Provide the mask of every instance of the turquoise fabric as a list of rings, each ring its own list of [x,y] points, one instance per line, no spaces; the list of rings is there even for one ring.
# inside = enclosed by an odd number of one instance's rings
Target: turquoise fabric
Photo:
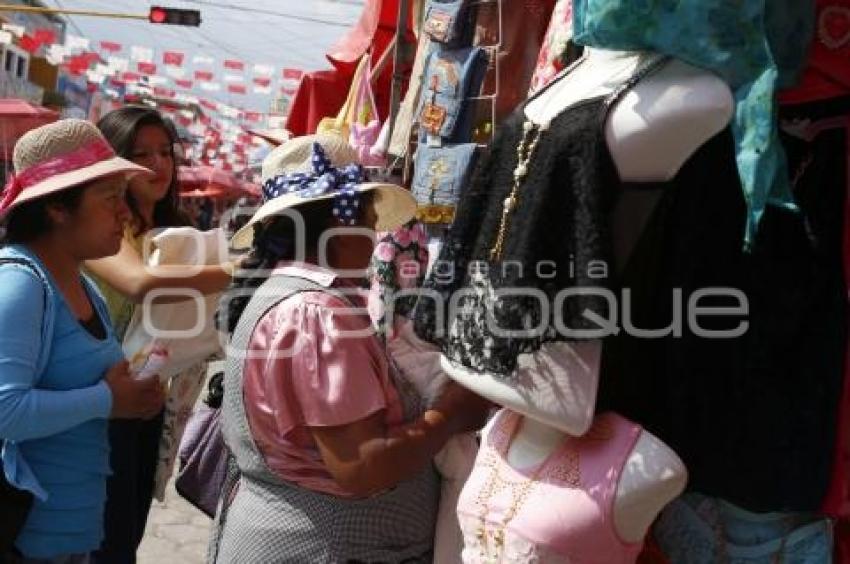
[[[752,242],[765,207],[767,203],[797,210],[792,197],[785,156],[778,137],[776,93],[778,89],[793,85],[803,67],[814,28],[814,2],[810,0],[573,0],[574,40],[581,45],[616,50],[647,50],[670,55],[695,66],[715,72],[725,80],[734,91],[736,110],[732,125],[736,145],[737,161],[748,211],[745,240],[748,247]]]

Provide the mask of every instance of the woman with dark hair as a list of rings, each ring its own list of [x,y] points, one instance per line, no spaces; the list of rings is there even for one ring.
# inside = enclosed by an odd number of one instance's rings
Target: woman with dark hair
[[[0,562],[15,564],[47,563],[86,564],[103,538],[103,512],[109,466],[108,418],[152,418],[162,409],[163,397],[158,378],[132,378],[100,294],[81,269],[83,262],[117,253],[121,242],[123,224],[130,215],[124,199],[127,177],[151,172],[117,156],[93,124],[79,120],[65,120],[27,132],[16,144],[14,152],[15,173],[0,198],[0,218],[7,228],[0,255],[0,440],[3,476],[33,502],[29,510],[18,511],[15,525],[20,525],[11,553],[0,547]],[[4,528],[20,506],[4,505],[0,499]]]
[[[157,289],[196,290],[205,295],[222,291],[230,283],[230,266],[160,266],[154,271],[146,266],[144,239],[154,229],[192,225],[190,219],[177,208],[177,167],[174,154],[175,138],[173,129],[155,109],[139,106],[128,106],[109,113],[99,121],[98,127],[119,155],[154,172],[154,177],[131,179],[127,192],[127,203],[132,215],[126,225],[120,250],[113,256],[87,262],[86,266],[94,275],[107,300],[111,317],[122,341],[135,309],[150,291]],[[137,549],[143,536],[152,500],[162,424],[162,416],[150,421],[132,420],[113,422],[110,426],[113,473],[109,481],[106,511],[106,535],[102,548],[94,557],[105,564],[131,564],[135,562]],[[187,299],[184,291],[179,297],[162,299],[174,302]]]
[[[440,483],[431,461],[451,436],[483,426],[488,406],[482,399],[451,383],[432,405],[425,405],[409,381],[395,370],[371,324],[360,284],[373,252],[375,230],[393,229],[412,219],[417,207],[409,192],[395,185],[362,183],[360,168],[349,165],[356,156],[344,140],[326,135],[293,139],[272,152],[264,163],[264,204],[230,242],[234,248],[251,250],[219,311],[219,327],[230,335],[221,417],[223,437],[239,468],[239,484],[228,483],[216,521],[209,558],[210,563],[265,564],[271,562],[431,562]]]

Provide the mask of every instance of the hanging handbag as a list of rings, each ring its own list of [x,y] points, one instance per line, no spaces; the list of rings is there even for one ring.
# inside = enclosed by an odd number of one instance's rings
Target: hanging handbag
[[[411,190],[418,205],[417,218],[424,223],[439,224],[451,224],[454,219],[455,210],[463,190],[474,167],[477,146],[473,143],[466,144],[446,145],[441,147],[419,146],[415,158],[415,170]]]
[[[200,406],[192,415],[186,427],[179,449],[180,470],[175,480],[175,488],[178,494],[211,518],[214,518],[227,476],[229,453],[222,436],[220,420],[223,372],[210,378],[207,405]]]
[[[429,0],[426,8],[424,21],[421,29],[434,41],[452,47],[458,47],[469,43],[470,37],[470,2],[466,0]]]
[[[477,96],[487,70],[488,56],[484,49],[477,47],[450,50],[439,47],[431,52],[427,59],[418,115],[422,133],[451,142],[465,142],[469,140],[471,128],[470,104],[467,98]]]
[[[347,140],[349,139],[351,124],[356,121],[355,109],[355,105],[361,80],[363,75],[366,71],[366,67],[369,61],[369,53],[363,55],[354,73],[349,91],[345,101],[336,116],[323,118],[318,124],[316,134],[333,135],[337,135]]]
[[[34,497],[31,492],[19,489],[9,483],[0,462],[0,516],[0,557],[12,551],[14,544],[26,521],[34,501]],[[47,283],[40,271],[27,260],[14,258],[1,258],[0,264],[18,264],[34,272],[45,287]],[[49,354],[49,344],[43,346],[40,354],[44,356]],[[6,441],[0,441],[0,453],[4,453],[6,446]],[[47,293],[45,289],[44,298],[46,303]]]
[[[352,119],[350,125],[349,145],[354,149],[358,156],[358,162],[365,166],[381,166],[385,164],[385,159],[378,146],[378,142],[382,127],[378,114],[371,82],[373,77],[371,63],[367,55],[362,58],[363,71],[360,75],[358,82],[352,85],[357,91],[352,112]]]

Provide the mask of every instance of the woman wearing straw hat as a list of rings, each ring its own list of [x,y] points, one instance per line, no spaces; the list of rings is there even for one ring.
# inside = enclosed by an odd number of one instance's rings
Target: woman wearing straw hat
[[[5,477],[16,489],[32,492],[34,500],[15,542],[14,554],[0,555],[12,563],[48,562],[85,563],[102,540],[106,478],[110,472],[107,419],[154,417],[162,409],[163,393],[157,377],[142,380],[131,377],[100,294],[81,271],[81,262],[117,253],[128,211],[123,197],[128,177],[151,172],[117,156],[95,126],[82,120],[64,120],[33,130],[17,142],[13,157],[16,174],[7,185],[0,201],[0,216],[7,230],[0,254],[0,428],[0,438],[4,440],[2,457]]]
[[[344,141],[331,136],[294,138],[275,150],[263,161],[264,204],[232,240],[232,247],[252,250],[219,308],[219,326],[230,333],[222,410],[222,432],[240,471],[238,487],[226,489],[211,542],[210,562],[243,564],[277,562],[430,562],[440,484],[430,461],[452,435],[482,426],[487,408],[486,402],[455,386],[448,387],[432,406],[424,406],[409,384],[399,378],[374,332],[358,287],[359,277],[368,265],[374,242],[373,230],[392,230],[414,217],[416,203],[406,190],[389,184],[363,183],[353,152]]]
[[[177,141],[175,129],[154,109],[143,106],[125,106],[103,116],[97,126],[117,153],[128,160],[153,171],[153,177],[131,179],[127,192],[127,200],[132,214],[126,225],[120,250],[114,255],[86,262],[86,267],[92,273],[106,299],[111,318],[122,341],[135,309],[151,290],[180,289],[178,301],[187,299],[184,289],[196,290],[204,294],[220,293],[231,280],[229,266],[161,266],[154,274],[143,260],[143,241],[152,229],[191,225],[191,219],[177,207],[177,167],[174,150]],[[155,478],[163,419],[159,417],[150,420],[114,420],[110,425],[113,473],[109,480],[104,544],[94,556],[94,561],[105,564],[133,564],[136,560],[136,553],[143,536],[154,493]]]

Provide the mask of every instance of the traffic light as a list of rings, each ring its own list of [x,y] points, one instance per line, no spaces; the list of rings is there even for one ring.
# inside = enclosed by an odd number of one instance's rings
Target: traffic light
[[[152,6],[149,12],[149,19],[150,23],[189,26],[198,27],[201,23],[200,10],[169,8],[157,6]]]

